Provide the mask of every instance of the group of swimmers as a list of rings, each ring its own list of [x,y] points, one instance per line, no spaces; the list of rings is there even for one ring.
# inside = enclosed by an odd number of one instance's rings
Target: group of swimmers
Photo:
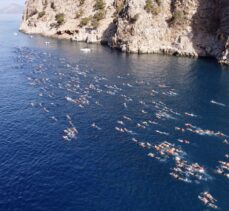
[[[199,135],[205,135],[218,137],[223,138],[228,137],[227,135],[221,132],[220,131],[216,132],[212,130],[205,130],[193,125],[189,123],[185,123],[185,127],[175,127],[175,130],[182,132],[188,131]]]
[[[102,107],[103,103],[100,99],[93,97],[103,93],[102,100],[107,98],[108,95],[112,97],[119,96],[122,100],[124,111],[128,111],[132,102],[140,105],[141,118],[136,123],[134,118],[128,114],[123,115],[116,123],[115,129],[117,132],[131,135],[131,140],[141,148],[149,150],[148,156],[160,161],[164,161],[169,159],[173,161],[173,165],[171,169],[170,175],[177,180],[189,183],[195,181],[206,180],[207,176],[205,168],[199,164],[190,162],[186,159],[185,153],[177,143],[174,144],[167,141],[164,141],[158,144],[154,144],[149,141],[141,141],[136,138],[136,134],[139,135],[138,131],[147,129],[152,127],[152,131],[162,137],[169,136],[169,132],[163,130],[158,128],[157,125],[162,125],[162,121],[173,121],[182,116],[189,118],[197,118],[199,116],[190,112],[178,112],[169,107],[166,103],[160,101],[161,97],[154,98],[161,94],[170,97],[174,97],[178,95],[175,89],[170,89],[166,84],[158,84],[159,89],[150,89],[150,95],[153,101],[149,102],[144,101],[144,98],[135,100],[133,96],[129,96],[125,92],[125,90],[129,90],[141,85],[150,85],[150,83],[143,80],[137,80],[131,83],[121,82],[123,78],[126,82],[126,78],[122,76],[117,76],[120,82],[119,85],[109,83],[108,78],[94,74],[88,79],[89,83],[85,81],[85,78],[90,76],[90,69],[80,70],[81,68],[77,64],[76,66],[66,63],[66,59],[61,58],[60,61],[64,68],[68,68],[70,73],[60,72],[54,72],[54,75],[60,79],[58,84],[54,88],[51,81],[46,77],[48,76],[40,77],[50,68],[40,65],[34,68],[36,74],[40,74],[37,78],[33,76],[28,78],[30,84],[34,86],[44,86],[43,92],[47,92],[49,84],[50,86],[49,94],[54,96],[52,89],[55,92],[56,87],[65,92],[65,99],[67,103],[74,104],[83,109],[92,104]],[[174,129],[183,133],[187,131],[197,134],[226,138],[225,134],[221,132],[217,132],[210,130],[205,130],[193,125],[187,122],[183,127],[176,127]],[[67,117],[67,122],[68,126],[63,130],[63,139],[70,141],[71,140],[76,138],[78,132],[69,114]],[[217,168],[217,172],[228,177],[228,162],[220,161]],[[191,142],[186,138],[179,138],[173,141],[179,141],[179,144],[188,144]],[[98,130],[102,130],[102,127],[92,120],[90,127]],[[50,109],[50,116],[52,110],[42,104],[40,105],[47,114]],[[224,105],[212,100],[212,104],[223,106]],[[58,121],[59,118],[52,116],[53,121]],[[39,97],[45,97],[46,95],[41,92]],[[35,106],[34,101],[31,106]]]
[[[198,197],[203,203],[209,207],[214,209],[218,209],[218,206],[214,204],[218,201],[208,192],[206,191],[204,192],[202,192]]]
[[[63,138],[64,140],[71,141],[72,139],[76,139],[76,137],[78,133],[78,131],[72,121],[72,120],[71,116],[67,114],[66,117],[70,126],[68,128],[64,129],[64,133]]]
[[[203,166],[201,166],[197,163],[190,163],[187,161],[179,157],[176,157],[175,160],[175,166],[170,174],[172,176],[176,179],[189,183],[193,182],[194,181],[198,183],[202,180],[207,180],[207,175]]]
[[[229,162],[227,161],[219,161],[219,165],[216,170],[217,173],[222,175],[229,179]],[[228,154],[227,154],[225,156],[228,160],[229,156]]]

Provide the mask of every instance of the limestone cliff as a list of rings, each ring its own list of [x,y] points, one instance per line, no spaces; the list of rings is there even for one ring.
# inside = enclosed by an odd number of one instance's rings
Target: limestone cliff
[[[134,53],[162,53],[174,55],[189,56],[211,56],[217,58],[220,63],[229,64],[229,0],[27,0],[22,23],[20,29],[27,33],[43,34],[43,35],[74,40],[78,41],[107,43],[111,47],[117,48],[125,52]]]

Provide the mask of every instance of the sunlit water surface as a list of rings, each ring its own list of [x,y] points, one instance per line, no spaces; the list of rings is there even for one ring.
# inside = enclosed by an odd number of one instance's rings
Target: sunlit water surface
[[[228,171],[224,167],[224,174],[215,171],[223,168],[221,161],[228,162],[229,120],[229,69],[221,66],[211,60],[200,60],[153,55],[126,55],[99,45],[89,45],[66,41],[55,40],[38,36],[30,36],[18,32],[20,17],[0,16],[0,145],[0,210],[196,210],[211,209],[198,198],[202,192],[207,191],[216,199],[215,205],[222,210],[229,210]],[[177,171],[178,157],[185,166],[181,167],[181,172]],[[81,48],[91,48],[91,53],[82,52]],[[193,171],[195,165],[203,170]],[[167,148],[159,144],[168,142]],[[174,178],[174,173],[179,178]]]

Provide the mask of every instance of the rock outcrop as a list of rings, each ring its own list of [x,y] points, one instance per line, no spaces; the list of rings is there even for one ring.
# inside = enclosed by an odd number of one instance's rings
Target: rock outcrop
[[[20,30],[28,33],[41,34],[58,38],[76,40],[90,43],[94,42],[105,43],[112,47],[128,53],[160,53],[174,55],[198,57],[206,56],[215,57],[220,63],[229,64],[229,0],[54,0],[27,0],[22,23]]]

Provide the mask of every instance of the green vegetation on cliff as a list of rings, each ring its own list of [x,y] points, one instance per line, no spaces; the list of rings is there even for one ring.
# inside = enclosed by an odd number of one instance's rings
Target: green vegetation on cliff
[[[64,23],[65,19],[65,15],[62,13],[58,13],[55,17],[56,21],[58,25],[62,25]]]
[[[45,11],[40,12],[38,14],[38,18],[42,18],[45,14]]]
[[[146,0],[145,6],[144,9],[149,13],[153,14],[154,15],[158,15],[161,11],[161,7],[160,9],[161,4],[161,0],[155,0],[154,2],[151,0]]]

